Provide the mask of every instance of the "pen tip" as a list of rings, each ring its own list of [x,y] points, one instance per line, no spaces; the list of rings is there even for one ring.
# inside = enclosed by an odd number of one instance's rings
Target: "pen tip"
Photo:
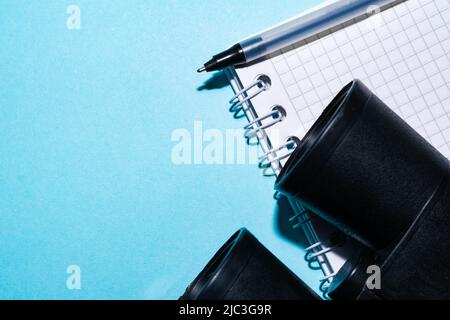
[[[196,71],[199,73],[206,71],[206,69],[204,66],[200,68]]]

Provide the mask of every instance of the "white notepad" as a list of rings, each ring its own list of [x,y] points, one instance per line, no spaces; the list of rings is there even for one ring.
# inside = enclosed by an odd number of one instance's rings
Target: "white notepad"
[[[285,138],[292,135],[302,138],[327,105],[343,86],[355,78],[362,80],[380,98],[443,154],[450,159],[450,0],[409,0],[394,7],[308,44],[294,49],[284,49],[285,53],[248,67],[236,70],[237,75],[244,86],[255,81],[257,75],[266,74],[272,79],[272,86],[268,91],[252,99],[252,104],[258,115],[269,113],[273,105],[281,105],[286,111],[288,115],[282,125],[270,127],[267,131],[273,145],[278,145],[284,143]]]
[[[235,92],[244,89],[244,93],[239,98],[241,102],[258,90],[257,86],[245,91],[250,86],[262,75],[268,76],[272,82],[270,88],[262,92],[243,104],[245,108],[252,108],[253,118],[247,113],[249,122],[272,112],[274,106],[280,106],[285,110],[286,116],[283,121],[265,129],[262,138],[268,140],[261,145],[265,152],[285,144],[288,138],[294,136],[302,139],[324,109],[341,89],[353,79],[358,78],[369,87],[372,91],[445,156],[450,159],[450,0],[407,0],[396,4],[392,7],[362,20],[356,19],[342,26],[329,26],[333,28],[306,41],[301,41],[257,63],[241,68],[227,70],[227,74]],[[347,257],[332,252],[326,254],[335,272],[340,268]],[[319,231],[318,238],[323,240]],[[268,118],[262,124],[272,119]]]

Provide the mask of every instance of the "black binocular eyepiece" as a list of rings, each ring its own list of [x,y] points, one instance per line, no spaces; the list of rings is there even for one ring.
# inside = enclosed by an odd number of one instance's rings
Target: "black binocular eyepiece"
[[[361,275],[371,263],[381,266],[384,289],[370,292],[366,296],[375,295],[386,298],[417,298],[450,297],[450,162],[359,81],[355,80],[346,86],[328,106],[287,162],[278,178],[275,186],[277,190],[300,201],[309,209],[367,247],[367,251],[356,254],[354,258],[350,259],[335,279],[330,295],[356,291],[344,288],[346,282],[358,283],[359,289],[353,298],[361,294],[364,284]]]
[[[243,228],[235,233],[221,248],[191,284],[180,299],[185,300],[320,300],[320,297],[316,294],[254,237],[247,229]]]

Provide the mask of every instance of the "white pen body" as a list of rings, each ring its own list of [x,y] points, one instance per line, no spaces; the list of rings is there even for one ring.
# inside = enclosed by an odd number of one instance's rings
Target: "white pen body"
[[[281,49],[326,30],[331,27],[339,25],[352,19],[374,11],[375,8],[381,8],[396,1],[397,0],[338,0],[319,9],[292,19],[275,27],[239,42],[242,48],[247,62],[250,62]]]

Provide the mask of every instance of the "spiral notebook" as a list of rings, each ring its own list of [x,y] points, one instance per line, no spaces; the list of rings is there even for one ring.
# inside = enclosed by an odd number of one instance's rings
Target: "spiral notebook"
[[[235,113],[235,117],[245,116],[250,123],[245,127],[247,139],[257,138],[264,154],[260,165],[265,174],[277,175],[298,141],[302,139],[327,105],[345,84],[356,78],[360,79],[390,107],[446,157],[450,159],[450,0],[402,0],[392,2],[388,7],[370,10],[364,16],[356,17],[342,25],[330,25],[327,30],[307,39],[298,39],[298,42],[255,63],[239,68],[229,68],[225,72],[236,95],[231,102],[231,111]],[[291,219],[302,228],[311,246],[306,249],[306,260],[314,267],[313,263],[322,270],[324,277],[321,281],[321,290],[325,292],[334,275],[348,258],[349,249],[345,246],[335,249],[327,245],[330,232],[324,232],[310,219],[311,215],[299,203],[289,200],[295,214]]]

